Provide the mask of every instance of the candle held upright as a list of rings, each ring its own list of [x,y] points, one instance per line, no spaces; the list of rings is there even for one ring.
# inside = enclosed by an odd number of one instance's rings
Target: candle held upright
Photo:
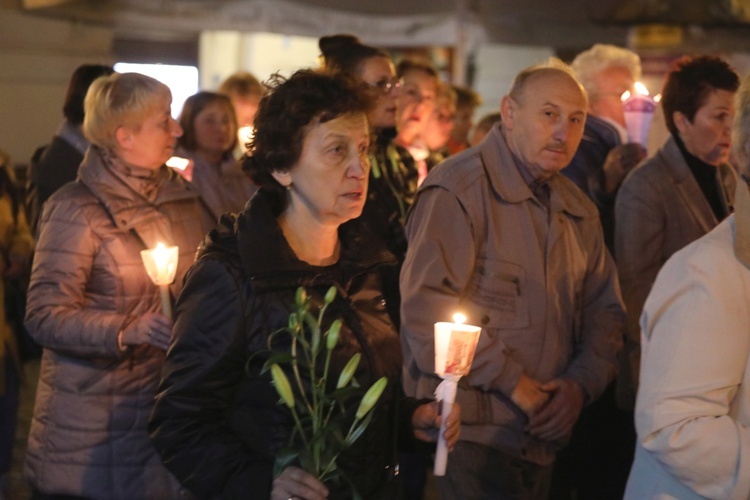
[[[163,314],[170,318],[172,317],[171,302],[169,292],[169,285],[174,281],[176,273],[179,255],[179,248],[176,246],[167,247],[162,243],[158,243],[155,248],[141,251],[141,256],[148,275],[155,285],[159,286]]]
[[[649,92],[641,82],[635,82],[635,92],[626,91],[621,97],[627,131],[630,141],[638,143],[645,147],[647,146],[648,138],[650,127],[656,107],[657,100],[649,96]]]
[[[439,322],[434,325],[435,359],[435,373],[443,379],[435,391],[436,399],[442,402],[442,423],[438,439],[438,443],[433,472],[435,476],[444,476],[447,464],[447,448],[444,437],[446,421],[451,412],[455,398],[459,379],[469,373],[478,341],[481,328],[475,326],[463,324],[467,318],[460,314],[454,314],[454,323],[446,322]]]

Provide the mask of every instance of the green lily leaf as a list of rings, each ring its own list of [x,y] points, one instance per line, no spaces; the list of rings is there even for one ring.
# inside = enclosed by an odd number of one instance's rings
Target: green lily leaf
[[[294,356],[287,352],[274,352],[265,362],[262,368],[261,373],[267,372],[271,367],[274,364],[290,363],[294,360]]]
[[[357,426],[354,430],[348,437],[345,442],[345,446],[351,446],[361,435],[365,431],[371,420],[374,413],[369,413]]]
[[[316,319],[309,313],[305,313],[303,317],[305,325],[310,330],[311,334],[311,345],[312,353],[313,357],[316,357],[320,349],[321,331]]]
[[[286,447],[287,448],[283,448],[277,453],[274,464],[273,473],[274,478],[279,476],[283,470],[296,462],[299,456],[299,452],[294,449]]]

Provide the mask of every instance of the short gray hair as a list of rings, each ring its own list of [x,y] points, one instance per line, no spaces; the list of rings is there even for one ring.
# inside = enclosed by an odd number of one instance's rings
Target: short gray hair
[[[598,90],[595,86],[595,77],[600,73],[610,67],[624,67],[630,72],[634,80],[638,81],[641,77],[641,66],[640,57],[635,53],[627,49],[613,45],[603,44],[595,44],[589,49],[578,54],[571,64],[571,68],[575,73],[578,79],[590,95],[596,94]]]
[[[736,109],[736,114],[734,120],[732,136],[733,152],[738,163],[737,168],[746,175],[750,174],[750,77],[744,78],[744,80],[735,97]]]

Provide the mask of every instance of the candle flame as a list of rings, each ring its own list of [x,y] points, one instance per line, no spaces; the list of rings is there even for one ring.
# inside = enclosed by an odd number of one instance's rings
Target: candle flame
[[[656,103],[660,102],[662,95],[659,93],[653,98]]]
[[[154,248],[141,251],[142,260],[149,276],[156,285],[167,285],[173,282],[175,275],[179,258],[179,250],[177,246],[167,247],[164,243],[158,242]]]
[[[173,156],[167,160],[166,164],[168,167],[183,171],[187,168],[190,160],[176,156]]]
[[[634,86],[635,86],[636,93],[637,92],[642,95],[649,95],[649,91],[648,90],[644,84],[640,82],[635,82]]]
[[[168,255],[166,250],[166,246],[161,242],[158,242],[155,248],[153,253],[155,261],[160,268],[166,268],[168,265]]]
[[[238,139],[243,146],[249,142],[253,138],[254,134],[254,127],[249,125],[238,128]]]
[[[456,313],[453,315],[453,319],[454,323],[462,324],[466,322],[466,316],[460,313]]]
[[[634,90],[637,95],[649,96],[649,91],[643,83],[639,82],[634,82]],[[629,99],[633,94],[627,89],[621,96],[621,101],[625,101]]]

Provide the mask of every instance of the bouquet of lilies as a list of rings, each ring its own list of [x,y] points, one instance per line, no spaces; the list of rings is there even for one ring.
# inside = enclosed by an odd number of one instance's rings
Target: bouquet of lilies
[[[274,386],[281,398],[281,403],[288,408],[295,422],[295,426],[288,446],[277,454],[274,475],[280,474],[287,466],[295,464],[314,475],[322,482],[338,479],[341,474],[336,462],[341,452],[353,444],[366,429],[373,416],[372,410],[387,385],[387,377],[381,377],[367,390],[359,402],[353,421],[346,427],[344,420],[351,399],[361,394],[362,390],[354,376],[361,357],[360,353],[354,354],[339,375],[335,386],[329,383],[329,370],[332,353],[338,342],[342,324],[341,319],[334,320],[326,332],[321,331],[326,310],[336,297],[337,289],[332,286],[326,293],[323,304],[315,316],[311,311],[311,301],[305,290],[300,287],[296,292],[295,309],[290,315],[288,325],[269,336],[269,348],[278,335],[289,335],[291,343],[289,352],[275,352],[264,364],[264,371],[270,370]],[[281,365],[288,365],[289,369],[285,372]]]

